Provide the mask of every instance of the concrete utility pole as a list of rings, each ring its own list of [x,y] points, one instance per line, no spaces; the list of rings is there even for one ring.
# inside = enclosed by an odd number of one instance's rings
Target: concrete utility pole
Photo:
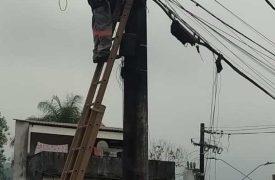
[[[136,35],[136,43],[133,39],[129,41],[132,47],[134,41],[134,54],[125,56],[125,64],[123,69],[124,87],[124,117],[123,126],[124,130],[123,139],[123,180],[148,180],[148,101],[147,78],[147,33],[146,0],[134,0],[134,2],[125,32]]]

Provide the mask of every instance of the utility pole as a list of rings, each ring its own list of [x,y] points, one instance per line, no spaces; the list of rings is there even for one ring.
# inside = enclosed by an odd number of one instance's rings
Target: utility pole
[[[204,180],[205,175],[204,174],[204,144],[205,146],[204,135],[205,125],[206,124],[202,123],[200,125],[200,180]]]
[[[200,180],[204,180],[205,178],[205,174],[204,169],[205,169],[204,165],[205,157],[205,153],[210,150],[212,150],[213,153],[216,153],[221,154],[222,150],[223,149],[219,147],[214,145],[209,144],[205,142],[205,133],[213,133],[210,131],[205,130],[205,125],[206,124],[202,123],[200,125],[200,141],[199,143],[195,143],[192,138],[191,140],[191,144],[192,142],[195,146],[199,146],[200,148]]]
[[[124,80],[124,99],[123,126],[124,130],[123,135],[123,180],[148,180],[148,107],[147,72],[147,31],[146,0],[134,0],[134,2],[125,31],[124,39],[127,45],[125,46],[126,50],[123,54],[125,58],[124,66],[122,70],[122,76]]]

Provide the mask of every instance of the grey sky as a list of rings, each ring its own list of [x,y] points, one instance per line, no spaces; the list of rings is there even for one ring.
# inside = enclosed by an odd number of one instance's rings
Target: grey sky
[[[92,51],[93,45],[91,29],[91,12],[86,0],[69,0],[69,5],[67,11],[63,12],[59,10],[57,1],[27,0],[21,1],[1,0],[0,5],[0,80],[1,84],[0,103],[0,111],[7,119],[13,135],[14,133],[14,118],[22,119],[39,113],[36,108],[38,101],[47,100],[54,94],[65,97],[66,93],[74,93],[86,96],[95,66],[92,62]],[[203,62],[194,47],[183,47],[170,33],[170,21],[156,5],[149,1],[148,6],[148,62],[149,92],[149,132],[150,138],[161,138],[170,140],[183,146],[190,151],[198,149],[190,144],[190,138],[199,138],[199,126],[201,122],[209,123],[211,97],[213,62],[212,54],[201,47]],[[227,65],[222,72],[222,87],[220,97],[219,126],[229,126],[274,124],[275,102],[255,87],[231,70]],[[228,152],[224,151],[219,157],[233,164],[245,173],[249,172],[258,165],[267,161],[275,161],[274,145],[273,140],[275,135],[252,135],[248,136],[231,136]],[[251,24],[261,32],[274,41],[275,28],[274,23],[275,12],[262,0],[219,0]],[[115,65],[104,101],[107,109],[103,122],[109,126],[122,126],[122,92],[116,78],[116,72],[118,65]],[[217,15],[246,33],[266,46],[270,47],[254,34],[246,29],[212,0],[198,0]],[[222,162],[217,162],[217,179],[223,180],[242,179],[240,175]],[[220,27],[222,26],[188,0],[179,0],[188,9]],[[251,179],[271,179],[275,166],[262,167],[251,175]],[[227,137],[223,137],[222,142],[225,147],[229,146]],[[192,158],[196,158],[197,154],[193,153]],[[181,16],[189,22],[186,16]],[[214,170],[214,163],[210,169]],[[215,176],[212,172],[211,179]]]

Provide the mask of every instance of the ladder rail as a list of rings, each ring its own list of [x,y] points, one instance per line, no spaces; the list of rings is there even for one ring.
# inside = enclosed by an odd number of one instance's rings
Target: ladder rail
[[[83,179],[85,175],[85,171],[90,160],[90,156],[91,156],[93,150],[93,146],[95,142],[96,138],[95,138],[92,136],[91,135],[95,133],[96,132],[95,137],[100,127],[99,122],[101,122],[104,113],[105,107],[106,106],[101,106],[100,110],[101,109],[103,113],[97,113],[96,111],[92,111],[92,112],[89,119],[94,121],[90,123],[89,123],[88,127],[85,132],[80,148],[81,149],[76,157],[76,158],[72,174],[70,180],[81,180]],[[100,115],[99,119],[97,116],[99,116]]]
[[[90,113],[91,110],[89,105],[92,104],[92,101],[94,97],[97,87],[97,85],[93,84],[98,81],[102,72],[104,64],[103,66],[102,62],[101,64],[98,64],[94,73],[94,74],[89,90],[81,116],[80,120],[79,120],[77,129],[76,130],[75,135],[72,142],[69,152],[66,159],[64,169],[61,176],[61,180],[66,178],[66,173],[64,172],[68,171],[69,165],[71,164],[72,160],[73,153],[75,153],[75,151],[73,151],[73,147],[74,149],[79,139],[81,131],[80,127],[85,125],[85,120]]]
[[[133,0],[126,0],[121,18],[121,22],[120,22],[112,48],[107,63],[105,70],[103,75],[102,82],[99,87],[98,93],[95,100],[94,108],[100,108],[107,86],[117,53],[121,42],[122,38],[132,6],[133,2]],[[89,119],[89,124],[93,124],[91,129],[86,129],[85,133],[84,134],[84,138],[81,144],[81,147],[85,147],[85,151],[78,151],[78,156],[77,154],[76,162],[74,168],[77,171],[73,171],[71,180],[74,180],[74,176],[75,177],[80,180],[84,177],[85,173],[81,173],[79,172],[84,172],[86,169],[91,155],[90,150],[91,152],[91,147],[85,145],[90,142],[94,142],[99,129],[100,120],[95,118],[97,115],[99,113],[93,110]]]
[[[104,63],[99,63],[96,68],[92,82],[86,99],[82,114],[77,127],[76,132],[71,145],[61,177],[61,180],[83,180],[87,166],[89,162],[93,149],[94,144],[99,130],[106,107],[102,105],[102,103],[107,86],[119,47],[127,22],[133,4],[133,0],[126,0],[123,10],[120,22],[109,57],[107,63],[106,67],[104,71],[102,80],[99,82],[100,77],[103,69]],[[119,3],[121,0],[117,2],[116,6],[119,10]],[[115,24],[114,22],[113,31],[115,28]],[[96,97],[94,102],[93,104],[94,97]],[[117,16],[120,14],[116,12]],[[96,92],[99,85],[97,93]],[[90,107],[93,105],[93,108]]]
[[[73,156],[75,152],[76,153],[74,149],[77,149],[74,147],[77,147],[79,143],[80,137],[83,137],[83,130],[81,130],[81,127],[85,126],[86,124],[85,120],[88,119],[89,115],[91,112],[90,106],[92,103],[96,90],[98,86],[97,82],[99,81],[104,65],[103,63],[99,63],[96,68],[89,90],[85,103],[80,120],[79,121],[78,126],[69,151],[61,177],[61,179],[66,179],[67,173],[66,173],[69,169],[73,168],[72,166],[72,162],[76,160]],[[112,32],[114,32],[120,13],[122,4],[121,0],[118,0],[115,6],[115,9],[113,17],[113,27]]]

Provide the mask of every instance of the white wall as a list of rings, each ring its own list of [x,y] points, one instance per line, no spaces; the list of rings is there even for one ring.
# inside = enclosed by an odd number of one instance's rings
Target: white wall
[[[30,132],[42,133],[51,134],[63,135],[74,136],[76,129],[71,128],[55,127],[46,126],[38,125],[31,125],[30,128]],[[99,131],[97,138],[108,139],[119,140],[123,140],[123,133],[121,132],[113,132],[103,131]]]
[[[26,165],[27,156],[30,151],[30,141],[29,137],[31,132],[39,133],[52,134],[61,135],[74,136],[76,129],[70,128],[54,127],[39,125],[31,125],[27,122],[20,121],[16,121],[15,132],[14,158],[13,175],[13,179],[16,180],[26,180]],[[119,140],[123,140],[123,133],[121,132],[117,132],[99,131],[97,138],[108,139]],[[51,180],[54,178],[50,178]]]
[[[183,180],[195,180],[194,174],[192,170],[184,170],[183,175]]]
[[[13,179],[16,180],[26,180],[26,168],[27,162],[26,164],[27,156],[28,143],[29,127],[29,123],[25,122],[16,121],[15,132],[15,137],[14,154],[14,158],[13,175]]]

